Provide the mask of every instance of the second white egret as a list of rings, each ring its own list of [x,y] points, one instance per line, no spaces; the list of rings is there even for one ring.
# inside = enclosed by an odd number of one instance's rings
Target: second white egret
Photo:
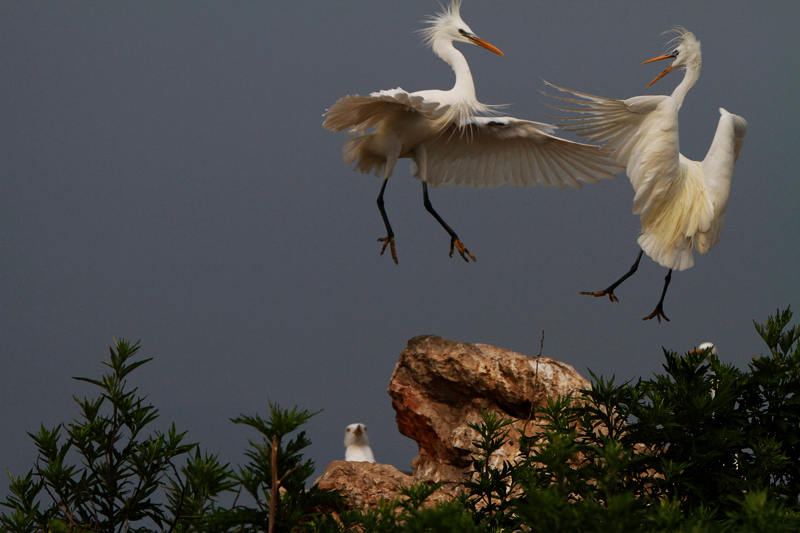
[[[672,59],[672,63],[650,83],[648,87],[671,71],[685,69],[685,77],[671,95],[638,96],[623,100],[609,99],[548,85],[576,96],[581,99],[559,98],[583,107],[564,109],[584,116],[567,118],[568,124],[563,128],[603,144],[619,164],[623,165],[634,189],[633,213],[641,215],[642,233],[638,240],[641,249],[634,264],[624,276],[602,291],[580,293],[597,297],[608,296],[612,302],[618,301],[614,293],[615,288],[636,272],[643,253],[669,269],[659,301],[654,311],[642,320],[667,318],[663,310],[663,303],[673,270],[682,271],[693,266],[693,249],[704,255],[719,242],[728,202],[734,166],[744,141],[747,123],[743,118],[720,108],[721,115],[713,141],[704,161],[693,161],[679,153],[678,114],[687,92],[698,80],[701,67],[700,43],[691,32],[678,28],[677,47],[671,52],[644,62]]]

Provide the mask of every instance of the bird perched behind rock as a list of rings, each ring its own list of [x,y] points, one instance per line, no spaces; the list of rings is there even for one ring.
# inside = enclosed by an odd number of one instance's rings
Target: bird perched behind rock
[[[705,363],[711,363],[712,356],[718,356],[717,351],[714,343],[710,342],[706,342],[699,345],[696,349],[689,352],[690,353],[701,353],[705,351],[711,349],[705,359]],[[711,390],[711,395],[712,399],[715,398],[715,390],[713,387]],[[713,376],[716,374],[709,368],[707,373]]]
[[[707,356],[706,361],[710,362],[712,356],[717,356],[717,351],[714,343],[706,342],[701,344],[694,350],[692,352],[700,353],[710,348],[711,350]]]
[[[372,450],[369,445],[369,440],[367,434],[367,428],[364,424],[358,423],[354,423],[347,426],[345,434],[344,443],[346,448],[345,453],[345,460],[349,461],[374,463],[375,461]]]

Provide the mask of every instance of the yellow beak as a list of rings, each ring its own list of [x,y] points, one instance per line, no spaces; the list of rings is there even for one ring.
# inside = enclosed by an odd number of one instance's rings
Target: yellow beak
[[[503,52],[493,45],[484,40],[477,37],[467,36],[468,39],[475,44],[484,48],[501,56],[505,56]]]
[[[646,86],[649,87],[653,85],[653,84],[667,74],[671,72],[675,69],[670,65],[653,80]],[[673,59],[676,57],[671,54],[666,54],[650,59],[641,64],[646,64],[652,62],[667,59]]]

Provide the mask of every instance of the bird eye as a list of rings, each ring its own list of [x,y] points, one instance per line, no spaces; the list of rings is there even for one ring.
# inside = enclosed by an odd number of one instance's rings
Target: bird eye
[[[679,49],[675,49],[672,54],[674,56],[678,56],[679,54]]]
[[[467,32],[465,30],[461,29],[458,30],[458,31],[462,36],[466,36]]]
[[[348,429],[347,427],[346,432],[349,433],[350,431],[349,427]]]

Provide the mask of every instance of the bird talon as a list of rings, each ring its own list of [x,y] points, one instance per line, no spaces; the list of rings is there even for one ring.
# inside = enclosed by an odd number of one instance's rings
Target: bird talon
[[[469,262],[466,256],[467,255],[471,258],[473,262],[477,262],[473,254],[469,252],[469,251],[458,238],[451,238],[450,257],[453,257],[454,247],[457,249],[462,258],[467,262]]]
[[[395,248],[394,237],[392,236],[386,236],[388,237],[378,239],[378,242],[382,242],[383,244],[380,254],[382,256],[388,245],[389,246],[392,258],[396,265],[398,262]]]
[[[588,295],[598,297],[608,296],[611,302],[619,302],[618,298],[614,295],[613,291],[603,290],[604,291],[588,292],[581,292],[580,295]]]
[[[664,313],[661,305],[659,304],[651,314],[641,320],[645,321],[652,319],[656,317],[660,325],[662,317],[668,322],[670,322],[670,320]]]

